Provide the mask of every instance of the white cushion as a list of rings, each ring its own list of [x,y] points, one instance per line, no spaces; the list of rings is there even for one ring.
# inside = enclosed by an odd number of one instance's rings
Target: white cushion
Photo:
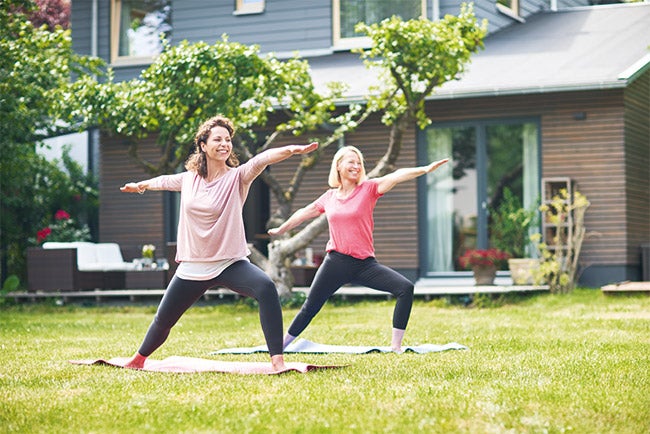
[[[77,242],[46,242],[41,246],[45,249],[59,249],[72,248],[76,248],[77,246],[76,247]]]
[[[100,243],[80,242],[47,242],[43,244],[43,249],[52,249],[77,248],[77,267],[79,271],[126,271],[135,269],[135,265],[131,262],[124,262],[119,245],[116,243]]]
[[[96,244],[88,242],[77,242],[77,266],[80,271],[94,271],[95,264],[99,263],[97,255]]]
[[[95,247],[97,262],[104,263],[120,263],[124,262],[119,245],[116,243],[97,243]]]

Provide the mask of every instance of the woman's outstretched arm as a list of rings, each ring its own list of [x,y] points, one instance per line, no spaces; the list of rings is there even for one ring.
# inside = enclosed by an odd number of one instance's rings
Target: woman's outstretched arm
[[[148,189],[150,189],[149,185],[151,180],[146,180],[142,181],[136,182],[131,182],[127,183],[119,189],[123,192],[130,193],[137,193],[142,194]]]
[[[268,166],[284,160],[294,155],[306,154],[318,149],[318,142],[313,142],[307,145],[289,145],[281,147],[268,149],[250,159],[256,161],[255,168],[243,176],[244,183],[250,183]]]
[[[378,193],[383,194],[391,190],[396,185],[402,182],[410,180],[434,171],[441,166],[450,160],[446,158],[431,163],[425,166],[399,169],[382,177],[373,180],[378,183]]]
[[[309,219],[313,219],[321,214],[317,207],[312,203],[298,210],[291,216],[280,226],[276,228],[272,228],[268,230],[268,234],[272,236],[281,235],[285,233],[295,227],[299,225],[303,222]]]
[[[182,179],[183,173],[177,173],[179,174],[161,175],[157,177],[137,182],[130,182],[119,188],[122,192],[143,194],[147,190],[159,190],[180,191],[182,184]]]

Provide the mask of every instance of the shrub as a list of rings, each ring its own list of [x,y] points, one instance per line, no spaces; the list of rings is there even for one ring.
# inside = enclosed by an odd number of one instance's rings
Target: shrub
[[[567,293],[573,290],[578,279],[579,258],[583,241],[586,235],[586,229],[584,223],[584,216],[590,203],[584,195],[577,191],[571,196],[566,189],[561,189],[558,195],[554,196],[549,204],[542,205],[539,209],[545,214],[548,219],[555,227],[555,235],[550,246],[541,240],[541,234],[531,235],[531,240],[536,243],[542,260],[536,279],[541,279],[547,282],[552,293]],[[571,214],[573,222],[572,232],[565,230],[564,223],[568,221]]]

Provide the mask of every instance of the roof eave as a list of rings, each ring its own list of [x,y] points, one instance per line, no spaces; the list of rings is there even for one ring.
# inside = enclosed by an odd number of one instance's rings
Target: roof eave
[[[457,92],[451,91],[431,95],[425,99],[428,101],[435,100],[467,99],[468,98],[538,94],[549,93],[600,90],[618,89],[625,88],[635,78],[641,74],[640,72],[629,79],[620,78],[615,81],[592,83],[570,84],[564,85],[560,84],[534,87],[516,88],[491,88],[461,91]],[[352,104],[363,104],[367,101],[367,97],[358,96],[347,96],[336,100],[336,105],[341,106]]]
[[[426,100],[435,100],[454,99],[495,96],[524,95],[550,93],[598,90],[617,89],[624,88],[628,85],[628,80],[619,80],[615,81],[592,83],[570,84],[563,85],[563,84],[518,88],[500,88],[484,89],[472,91],[453,92],[453,91],[432,95],[426,98]]]

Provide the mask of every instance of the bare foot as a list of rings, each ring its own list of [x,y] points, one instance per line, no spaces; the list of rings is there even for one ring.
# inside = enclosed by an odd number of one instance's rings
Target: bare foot
[[[143,356],[136,352],[136,353],[124,366],[124,368],[131,369],[143,369],[146,358],[147,357]]]
[[[273,368],[273,370],[277,372],[287,370],[286,366],[284,362],[284,358],[282,354],[278,355],[271,356],[271,361]]]
[[[399,354],[402,354],[404,352],[402,348],[400,347],[393,347],[391,348],[392,352]]]

